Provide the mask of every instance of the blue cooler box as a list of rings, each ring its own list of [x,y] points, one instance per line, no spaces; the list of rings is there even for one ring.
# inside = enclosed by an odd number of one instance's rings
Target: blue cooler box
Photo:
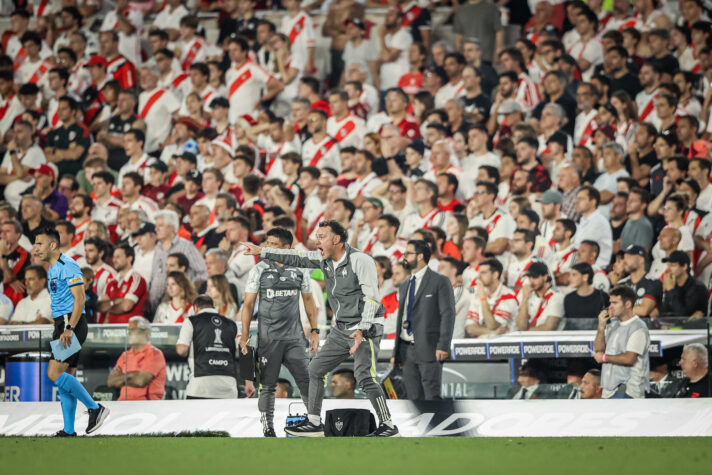
[[[51,356],[50,352],[27,352],[7,357],[5,368],[5,402],[53,401],[53,393],[54,385],[47,375],[48,362]]]

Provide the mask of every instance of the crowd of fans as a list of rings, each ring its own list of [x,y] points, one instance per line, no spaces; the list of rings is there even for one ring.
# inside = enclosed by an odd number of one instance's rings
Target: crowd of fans
[[[701,0],[570,1],[470,0],[445,12],[430,2],[329,0],[308,5],[297,0],[269,2],[246,0],[145,2],[15,1],[0,55],[0,181],[5,199],[0,205],[0,268],[4,295],[0,301],[0,324],[46,323],[50,321],[45,269],[30,253],[36,231],[51,223],[61,235],[61,250],[83,266],[92,323],[127,323],[132,316],[145,316],[155,323],[179,323],[194,312],[193,299],[203,292],[211,297],[222,314],[238,320],[247,274],[257,261],[243,252],[241,241],[259,242],[273,226],[292,230],[299,248],[314,249],[317,224],[326,219],[338,220],[349,232],[349,244],[375,257],[388,337],[394,339],[399,284],[411,274],[403,258],[408,239],[424,240],[430,248],[429,266],[447,276],[455,289],[457,311],[454,338],[477,337],[520,331],[576,329],[608,306],[608,290],[619,283],[631,286],[638,297],[633,311],[652,327],[666,327],[666,317],[683,317],[690,327],[707,314],[712,264],[712,187],[710,183],[712,46],[709,5]],[[314,271],[312,281],[321,324],[328,324],[330,311],[322,293],[323,277]],[[200,13],[217,11],[217,42],[207,41]],[[387,7],[382,25],[371,21],[365,14],[373,7]],[[317,48],[318,29],[329,48]],[[322,9],[316,26],[314,9]]]

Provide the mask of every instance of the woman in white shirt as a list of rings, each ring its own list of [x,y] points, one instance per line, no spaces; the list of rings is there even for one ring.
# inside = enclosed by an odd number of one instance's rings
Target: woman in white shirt
[[[209,277],[207,283],[207,294],[213,299],[214,307],[220,314],[231,320],[236,320],[238,311],[237,305],[233,298],[230,288],[230,283],[224,275],[220,274]]]
[[[192,303],[198,295],[194,285],[188,278],[184,272],[178,271],[172,271],[168,273],[167,281],[166,294],[162,302],[158,308],[154,319],[154,323],[167,323],[171,324],[183,322],[185,318],[189,317],[195,313]]]

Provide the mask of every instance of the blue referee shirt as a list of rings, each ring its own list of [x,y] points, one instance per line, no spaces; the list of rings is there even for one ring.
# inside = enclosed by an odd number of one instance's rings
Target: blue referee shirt
[[[48,288],[51,298],[51,303],[52,317],[56,319],[67,314],[71,314],[73,309],[74,301],[74,297],[71,291],[71,287],[78,285],[84,285],[83,276],[79,265],[71,258],[61,253],[56,263],[49,268],[48,275]]]

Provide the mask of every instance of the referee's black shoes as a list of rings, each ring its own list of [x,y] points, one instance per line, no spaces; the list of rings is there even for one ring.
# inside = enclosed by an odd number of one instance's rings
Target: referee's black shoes
[[[391,427],[385,424],[381,423],[375,431],[367,435],[366,437],[401,437],[397,427],[394,425]]]
[[[63,430],[61,430],[54,434],[54,437],[75,437],[77,436],[76,432],[71,434],[67,433]]]
[[[263,433],[264,437],[276,437],[276,432],[275,434],[274,428],[270,427],[266,429],[263,429]]]
[[[88,409],[89,417],[89,422],[86,431],[87,434],[91,434],[99,429],[109,414],[109,409],[99,404],[97,409]]]
[[[323,423],[316,425],[312,423],[307,419],[299,424],[293,427],[285,428],[285,432],[290,435],[298,437],[310,437],[315,438],[320,437],[324,437],[324,427]]]

